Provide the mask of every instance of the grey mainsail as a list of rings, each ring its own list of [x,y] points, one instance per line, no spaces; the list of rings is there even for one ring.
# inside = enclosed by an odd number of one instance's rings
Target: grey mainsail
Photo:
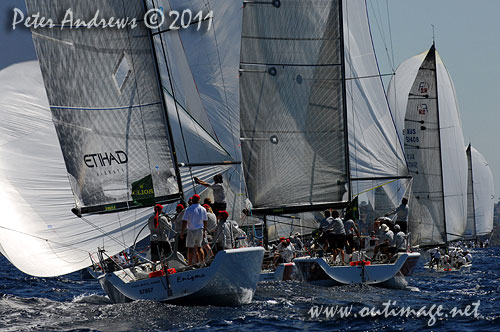
[[[37,29],[33,31],[33,39],[38,56],[52,113],[77,206],[83,212],[105,212],[180,199],[180,190],[176,173],[175,156],[172,151],[169,131],[149,34],[143,23],[139,21],[137,28],[77,28],[73,27]],[[119,5],[112,1],[94,1],[90,6],[87,2],[67,1],[34,1],[27,1],[28,12],[48,17],[59,17],[62,11],[71,8],[75,17],[91,20],[98,8],[101,17],[116,17],[141,18],[145,13],[144,5],[137,1],[122,1]]]
[[[349,183],[345,111],[345,101],[343,65],[342,2],[319,0],[306,1],[291,0],[289,1],[249,2],[244,4],[240,75],[240,87],[242,159],[249,197],[255,208],[274,208],[286,205],[311,209],[326,203],[346,201],[345,194],[349,195],[348,188]]]

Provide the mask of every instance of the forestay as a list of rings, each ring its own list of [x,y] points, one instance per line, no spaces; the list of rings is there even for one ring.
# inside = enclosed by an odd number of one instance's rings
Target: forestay
[[[175,200],[180,197],[173,156],[169,138],[164,107],[149,34],[142,21],[138,21],[138,27],[121,29],[113,28],[44,28],[33,30],[33,39],[38,56],[53,117],[76,203],[83,213],[110,211]],[[44,17],[55,17],[71,7],[74,17],[89,19],[93,17],[97,8],[101,17],[118,17],[141,18],[145,15],[144,5],[139,1],[124,1],[119,3],[101,0],[90,3],[81,1],[34,1],[27,1],[28,13],[39,13]]]

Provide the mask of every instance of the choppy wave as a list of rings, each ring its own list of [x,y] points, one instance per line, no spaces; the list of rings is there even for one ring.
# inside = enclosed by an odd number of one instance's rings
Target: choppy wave
[[[151,331],[184,330],[200,331],[209,329],[217,331],[254,330],[280,331],[285,330],[308,330],[312,331],[341,330],[361,331],[414,330],[456,331],[463,330],[497,331],[500,320],[499,308],[500,280],[500,248],[475,250],[473,266],[469,272],[441,273],[429,273],[419,266],[405,289],[388,289],[363,285],[353,285],[328,288],[313,286],[298,282],[268,282],[260,284],[251,304],[232,308],[210,307],[187,307],[144,301],[140,301],[124,304],[111,304],[95,280],[81,280],[78,273],[56,278],[35,278],[23,274],[10,265],[4,258],[0,257],[0,331]],[[478,317],[437,317],[435,323],[429,327],[429,317],[404,317],[396,316],[354,317],[352,314],[368,308],[382,309],[388,300],[395,304],[390,308],[409,307],[416,309],[440,305],[448,312],[454,307],[461,309],[479,300]],[[311,318],[312,307],[325,309],[340,308],[351,308],[351,317],[321,315]]]

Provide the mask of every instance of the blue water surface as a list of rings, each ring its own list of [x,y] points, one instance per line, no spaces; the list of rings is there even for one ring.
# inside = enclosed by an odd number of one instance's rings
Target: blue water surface
[[[473,266],[470,271],[447,273],[426,272],[420,262],[406,289],[389,289],[367,286],[318,287],[298,282],[274,282],[259,284],[254,300],[251,304],[239,307],[187,307],[144,301],[140,301],[124,304],[111,304],[95,280],[82,280],[79,273],[53,278],[37,278],[22,273],[10,264],[4,257],[0,257],[0,331],[165,331],[169,330],[210,331],[284,331],[297,330],[322,331],[499,331],[500,321],[499,309],[500,275],[500,248],[473,249]],[[414,313],[408,317],[401,316],[401,310],[406,308],[414,309]],[[435,314],[438,305],[442,306],[439,317]],[[419,317],[415,317],[419,309],[426,312]],[[338,310],[345,314],[342,318]],[[452,318],[452,312],[458,313]],[[317,317],[311,316],[316,311]],[[431,319],[433,313],[435,320]]]

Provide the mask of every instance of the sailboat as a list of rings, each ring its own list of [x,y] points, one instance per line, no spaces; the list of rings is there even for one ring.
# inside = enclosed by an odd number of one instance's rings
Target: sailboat
[[[268,215],[288,215],[294,213],[346,208],[355,196],[393,180],[408,178],[404,154],[391,117],[371,41],[365,1],[278,1],[267,2],[246,2],[243,11],[243,24],[240,69],[240,96],[242,159],[249,198],[252,203],[252,213],[265,219]],[[294,262],[305,281],[319,284],[381,283],[389,280],[398,274],[408,257],[412,255],[418,257],[418,253],[399,254],[394,263],[352,266],[331,266],[323,258],[313,257],[296,258]]]
[[[487,161],[480,152],[469,144],[466,149],[468,165],[467,206],[467,222],[464,237],[465,240],[473,240],[477,243],[480,237],[488,236],[493,230],[494,191],[492,173]]]
[[[403,141],[410,172],[413,178],[412,197],[410,204],[409,226],[412,246],[427,248],[446,245],[451,241],[460,239],[464,232],[467,212],[467,162],[463,147],[463,134],[455,91],[452,80],[433,44],[429,50],[407,60],[400,65],[390,83],[388,92],[391,109],[395,113],[396,125]]]
[[[175,75],[170,75],[166,82],[159,65],[158,53],[165,52],[160,32],[154,36],[142,23],[136,29],[36,29],[32,31],[51,112],[62,154],[50,160],[59,165],[63,159],[67,168],[61,185],[70,188],[74,199],[72,211],[75,216],[70,218],[63,212],[64,218],[57,218],[57,213],[67,205],[49,206],[42,220],[20,221],[18,226],[2,230],[19,238],[36,238],[36,242],[20,255],[14,254],[21,244],[2,238],[2,250],[8,259],[24,272],[41,276],[53,276],[71,272],[92,264],[96,252],[102,257],[103,250],[110,256],[132,245],[137,237],[136,226],[144,225],[151,213],[147,207],[158,203],[172,204],[193,193],[187,190],[180,168],[185,166],[191,176],[197,170],[208,180],[210,173],[239,164],[236,160],[221,159],[231,157],[212,133],[201,132],[197,126],[190,136],[208,153],[213,152],[211,160],[201,162],[191,159],[186,163],[179,159],[176,150],[181,139],[185,147],[185,159],[190,152],[186,145],[196,143],[186,139],[194,119],[184,127],[179,108],[184,105],[184,111],[197,109],[196,100],[188,96],[183,100],[175,97],[179,82],[174,82]],[[238,304],[251,302],[263,257],[263,248],[242,248],[220,251],[208,266],[199,268],[182,266],[167,273],[168,261],[157,270],[149,263],[99,275],[99,280],[103,286],[110,285],[128,298],[162,301],[226,304]],[[143,17],[147,8],[155,4],[130,1],[119,5],[101,0],[96,6],[105,17]],[[57,17],[58,7],[55,2],[47,3],[27,2],[29,13],[41,12],[46,17]],[[79,2],[74,2],[72,8],[75,15],[86,18],[95,7]],[[175,135],[169,110],[174,109],[179,121],[180,136]],[[22,190],[15,184],[8,201],[17,198],[22,201]],[[15,216],[19,213],[19,205],[14,205],[6,210]],[[182,84],[185,92],[194,85]],[[30,264],[35,257],[40,257],[38,264]],[[31,169],[30,180],[37,171]],[[53,215],[50,226],[45,223]],[[77,227],[70,227],[77,219]],[[55,155],[61,151],[49,150]],[[26,228],[29,223],[37,227]],[[61,194],[55,190],[55,198]],[[34,205],[31,197],[30,209]]]

